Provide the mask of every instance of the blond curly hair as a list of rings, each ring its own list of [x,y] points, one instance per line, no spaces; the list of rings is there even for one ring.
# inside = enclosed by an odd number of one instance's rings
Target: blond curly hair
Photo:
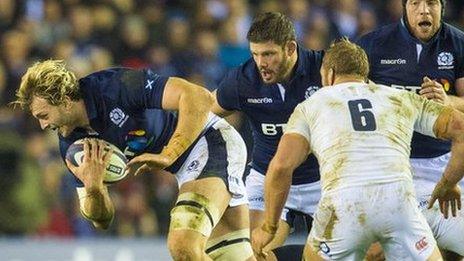
[[[14,105],[18,105],[23,109],[29,109],[33,98],[35,96],[45,99],[52,105],[56,106],[62,104],[65,98],[68,97],[74,101],[79,100],[81,97],[77,80],[75,74],[67,69],[63,60],[45,60],[47,61],[37,62],[29,68],[23,76],[21,80],[20,86],[16,93],[16,101],[13,102]]]

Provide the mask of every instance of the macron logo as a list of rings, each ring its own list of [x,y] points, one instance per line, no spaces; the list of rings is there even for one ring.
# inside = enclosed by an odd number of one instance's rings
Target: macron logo
[[[399,58],[397,59],[381,59],[380,63],[383,65],[400,65],[405,64],[408,62],[404,59]]]
[[[266,104],[273,103],[273,102],[272,98],[265,97],[263,98],[248,98],[247,101],[248,103],[257,104]]]

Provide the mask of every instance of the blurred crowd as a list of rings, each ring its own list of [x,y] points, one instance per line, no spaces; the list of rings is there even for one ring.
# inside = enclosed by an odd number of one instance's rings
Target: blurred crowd
[[[80,77],[97,70],[118,65],[137,68],[150,66],[159,74],[167,76],[180,76],[214,91],[227,69],[238,65],[250,57],[246,35],[253,16],[257,13],[267,11],[279,11],[288,15],[295,24],[299,43],[305,47],[318,50],[326,48],[333,39],[342,36],[347,36],[353,39],[382,25],[396,21],[402,17],[402,0],[168,0],[0,0],[0,192],[0,235],[41,237],[46,236],[82,237],[96,236],[147,237],[166,234],[170,211],[177,192],[177,183],[171,175],[147,175],[129,179],[110,188],[116,210],[116,216],[109,232],[102,233],[95,230],[80,216],[72,177],[68,173],[59,155],[55,133],[41,131],[35,120],[7,104],[14,100],[14,94],[27,67],[36,61],[51,58],[65,60],[70,68]],[[448,0],[445,16],[446,21],[460,28],[464,29],[464,2],[459,0]],[[245,125],[240,127],[250,146]]]

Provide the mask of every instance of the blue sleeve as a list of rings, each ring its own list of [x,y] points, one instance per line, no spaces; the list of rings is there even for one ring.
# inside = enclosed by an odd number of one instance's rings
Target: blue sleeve
[[[236,110],[241,110],[239,95],[239,86],[240,84],[238,78],[239,71],[235,69],[226,74],[226,75],[221,81],[217,90],[217,95],[216,93],[218,103],[223,109],[231,111]]]
[[[169,77],[160,76],[149,69],[137,70],[127,69],[122,71],[118,74],[120,89],[120,95],[119,97],[122,103],[129,109],[133,109],[137,110],[144,109],[162,109],[162,101],[164,89]]]

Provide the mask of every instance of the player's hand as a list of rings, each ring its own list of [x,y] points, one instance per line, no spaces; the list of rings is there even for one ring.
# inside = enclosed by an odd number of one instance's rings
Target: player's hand
[[[423,82],[421,86],[421,90],[419,92],[420,95],[427,98],[442,104],[444,105],[448,105],[449,101],[448,102],[448,97],[443,87],[443,85],[438,82],[427,77],[423,77]]]
[[[445,219],[448,217],[449,210],[451,206],[451,212],[453,217],[456,217],[457,211],[461,209],[461,191],[458,185],[451,185],[445,181],[447,180],[442,178],[437,184],[434,189],[432,193],[428,208],[432,208],[436,200],[438,200],[439,205],[441,213],[444,215]]]
[[[128,174],[132,174],[137,175],[149,172],[154,172],[165,168],[169,166],[173,163],[171,158],[160,154],[145,153],[136,157],[135,157],[127,163],[126,171],[130,172]]]
[[[263,229],[265,225],[264,223],[263,225],[253,230],[252,233],[251,240],[252,238],[252,247],[256,257],[259,259],[265,259],[267,255],[267,253],[263,252],[264,247],[270,243],[273,239],[275,236],[275,231],[271,232],[264,229]]]
[[[84,154],[81,165],[77,166],[73,165],[70,161],[66,159],[66,163],[68,167],[71,171],[77,178],[81,180],[86,188],[98,188],[102,186],[106,168],[108,164],[113,151],[106,142],[96,139],[92,138],[88,138],[84,140],[83,145]]]

